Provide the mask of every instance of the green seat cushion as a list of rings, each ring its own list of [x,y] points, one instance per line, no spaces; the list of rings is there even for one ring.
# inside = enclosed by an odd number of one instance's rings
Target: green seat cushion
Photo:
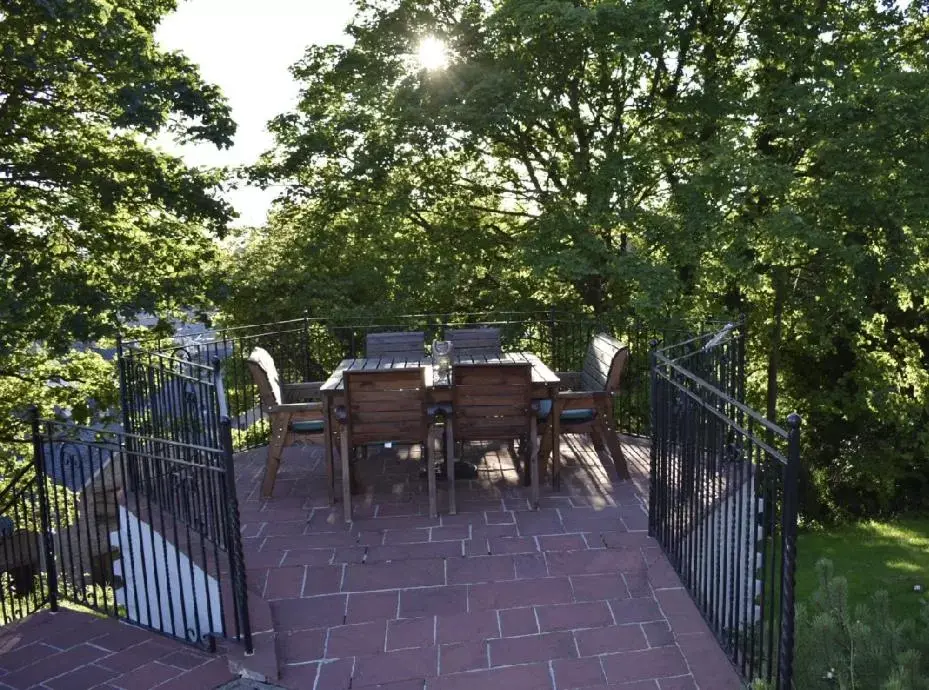
[[[592,408],[582,408],[563,411],[560,416],[560,422],[564,424],[579,423],[592,421],[596,416],[596,410]],[[552,412],[552,401],[548,399],[535,400],[538,406],[537,418],[539,422],[544,422]]]
[[[324,429],[324,420],[303,420],[299,421],[291,422],[291,430],[300,433],[321,433]]]
[[[596,416],[596,410],[592,408],[583,408],[581,409],[572,409],[563,411],[560,415],[560,422],[564,424],[588,422],[592,421]]]

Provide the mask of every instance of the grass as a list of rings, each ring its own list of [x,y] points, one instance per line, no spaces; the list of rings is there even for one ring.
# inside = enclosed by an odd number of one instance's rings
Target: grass
[[[929,516],[889,522],[866,522],[829,529],[801,532],[798,541],[797,602],[806,602],[818,586],[815,564],[821,558],[829,558],[834,564],[835,573],[848,579],[849,605],[869,604],[873,592],[882,589],[888,592],[892,613],[897,620],[913,617],[918,613],[921,603],[929,603]],[[921,586],[922,592],[913,591],[916,585]]]

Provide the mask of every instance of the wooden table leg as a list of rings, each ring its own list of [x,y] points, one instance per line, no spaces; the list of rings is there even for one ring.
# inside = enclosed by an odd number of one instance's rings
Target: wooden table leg
[[[561,468],[560,445],[560,421],[561,407],[556,396],[553,401],[552,410],[552,421],[551,425],[552,437],[552,482],[554,491],[560,491],[560,476]]]
[[[540,480],[539,455],[537,447],[537,417],[533,414],[530,424],[530,436],[528,442],[528,446],[527,460],[529,467],[531,478],[531,488],[530,493],[532,510],[539,509],[540,495]]]
[[[437,518],[437,487],[435,471],[435,448],[437,439],[435,436],[435,427],[431,426],[427,434],[426,454],[427,458],[427,482],[429,498],[429,505],[430,517]]]
[[[451,417],[447,416],[445,422],[445,447],[446,453],[448,493],[449,501],[449,513],[453,515],[457,514],[457,509],[455,479],[455,467],[453,425]]]
[[[342,484],[343,504],[344,518],[346,523],[350,523],[352,519],[351,484],[350,455],[350,450],[347,430],[343,429],[341,435],[341,448]]]
[[[327,475],[327,488],[329,503],[330,506],[334,504],[336,500],[335,491],[335,481],[333,443],[334,428],[331,410],[330,400],[328,396],[323,396],[322,400],[323,406],[324,432],[324,459]]]

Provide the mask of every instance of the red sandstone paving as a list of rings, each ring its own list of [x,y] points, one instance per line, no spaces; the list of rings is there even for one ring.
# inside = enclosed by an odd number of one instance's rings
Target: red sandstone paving
[[[564,659],[556,660],[551,664],[557,690],[572,690],[576,688],[587,688],[593,686],[601,685],[606,681],[599,657],[589,657],[577,659]]]
[[[444,645],[440,649],[440,661],[439,665],[440,673],[444,675],[488,668],[489,662],[486,642],[468,642]]]
[[[81,690],[94,687],[113,679],[121,674],[97,665],[91,664],[71,670],[60,676],[44,682],[43,685],[54,690]]]
[[[427,690],[473,690],[477,688],[500,688],[508,690],[544,690],[553,688],[548,663],[539,663],[454,674],[442,675],[435,679],[428,681],[426,685]]]
[[[354,670],[352,688],[361,687],[419,678],[435,677],[437,673],[437,651],[435,647],[426,647],[388,652],[380,655],[357,658]]]
[[[489,641],[490,659],[492,666],[505,666],[547,661],[554,659],[578,657],[578,653],[571,633],[565,632],[559,632],[528,636],[496,639]]]
[[[607,602],[597,601],[536,607],[536,616],[542,632],[608,626],[613,624],[613,617]]]
[[[594,656],[602,654],[623,651],[647,649],[649,645],[641,625],[629,625],[605,627],[574,631],[574,635],[579,652],[581,656]]]
[[[420,617],[428,615],[451,615],[468,612],[468,585],[451,585],[449,586],[401,590],[400,595],[400,616],[405,618],[410,617]]]
[[[110,682],[126,690],[148,690],[177,677],[182,673],[179,669],[153,661],[136,668]]]
[[[283,687],[321,690],[380,687],[389,690],[551,689],[699,690],[739,688],[736,676],[656,543],[647,536],[640,482],[606,484],[601,462],[592,452],[566,462],[563,494],[543,495],[541,510],[531,511],[504,449],[488,456],[487,481],[458,482],[460,514],[431,518],[414,462],[393,462],[382,453],[362,462],[363,479],[389,470],[391,482],[415,493],[356,499],[355,523],[343,524],[340,507],[325,506],[323,470],[316,447],[287,448],[274,500],[259,499],[264,451],[241,455],[238,467],[247,565],[252,571],[248,586],[261,588],[271,601]],[[208,655],[181,643],[112,621],[91,618],[92,635],[78,631],[77,614],[67,613],[54,628],[29,622],[29,637],[13,642],[0,630],[0,667],[9,672],[0,683],[24,688],[31,678],[47,679],[48,688],[112,687],[211,688],[231,679],[224,655]],[[600,485],[590,489],[570,479],[572,471],[598,477]]]
[[[388,621],[386,644],[386,651],[390,651],[410,648],[431,646],[435,644],[436,621],[434,616],[429,617],[397,620]]]
[[[448,644],[483,640],[500,636],[499,618],[496,611],[477,611],[455,615],[438,616],[436,620],[436,626],[437,644]]]
[[[339,658],[367,654],[373,654],[384,651],[387,625],[385,620],[329,628],[325,655],[329,658]]]
[[[325,656],[327,629],[322,628],[289,632],[279,635],[277,642],[280,661],[285,664],[304,663],[321,659]]]
[[[539,632],[538,624],[534,608],[530,607],[524,607],[512,609],[502,610],[498,612],[502,637],[508,637],[535,634]]]

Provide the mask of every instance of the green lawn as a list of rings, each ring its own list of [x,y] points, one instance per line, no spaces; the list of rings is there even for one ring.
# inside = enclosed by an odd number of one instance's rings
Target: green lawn
[[[867,522],[830,529],[801,532],[798,542],[797,601],[806,602],[818,585],[815,563],[822,557],[830,558],[834,565],[836,574],[848,578],[850,604],[869,603],[871,594],[881,588],[888,592],[894,616],[899,619],[913,616],[919,609],[920,602],[929,602],[929,517],[896,521],[889,523]],[[914,585],[921,585],[923,592],[914,592]]]

